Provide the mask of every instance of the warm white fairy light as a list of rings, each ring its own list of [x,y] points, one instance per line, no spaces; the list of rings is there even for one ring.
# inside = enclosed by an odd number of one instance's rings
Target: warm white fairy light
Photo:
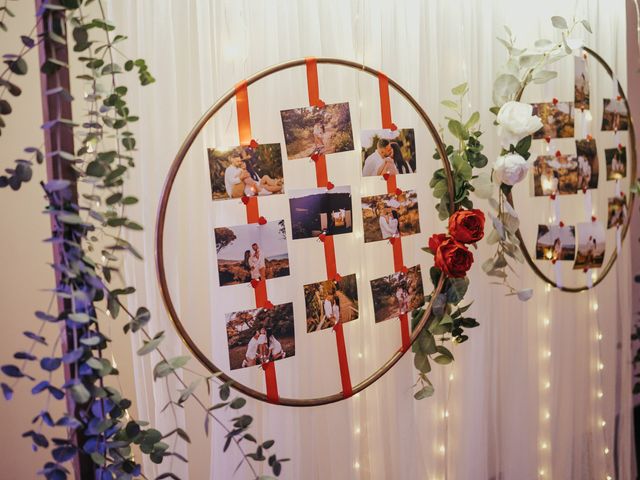
[[[545,420],[549,420],[551,416],[550,412],[548,410],[546,411],[544,416]]]
[[[453,381],[454,379],[454,374],[452,373],[450,373],[449,378],[450,381]]]
[[[545,390],[546,389],[548,389],[552,386],[551,385],[550,381],[546,381],[544,385]]]
[[[609,448],[605,447],[604,450],[604,454],[607,455],[609,454]]]
[[[546,351],[544,355],[545,355],[546,358],[550,358],[552,354],[551,351]]]
[[[356,427],[354,430],[354,433],[357,435],[361,433],[361,431],[360,427]]]
[[[545,291],[546,293],[550,293],[551,289],[551,285],[547,283],[545,286]]]
[[[606,425],[606,421],[602,420],[601,419],[600,426],[604,428]]]
[[[594,311],[598,311],[599,306],[597,302],[594,302],[592,305],[593,312]]]
[[[603,336],[601,332],[598,332],[596,336],[597,340],[600,341],[602,340]]]
[[[354,467],[355,469],[359,469],[360,467],[360,463],[357,461],[354,462]]]
[[[109,309],[108,308],[105,312],[107,316],[111,316],[111,313]]]
[[[597,397],[600,398],[598,399],[603,398],[604,394],[601,390],[597,392]]]
[[[363,357],[363,353],[361,352],[358,353],[358,358],[362,359]]]
[[[550,322],[550,319],[548,318],[544,318],[543,321],[544,327],[549,326]]]
[[[604,368],[604,367],[603,363],[599,363],[598,366],[598,370],[603,370]]]
[[[446,449],[444,445],[441,445],[439,448],[439,452],[442,454],[444,454],[446,451]]]
[[[541,447],[544,451],[545,450],[548,448],[548,444],[547,442],[543,442],[541,445]]]
[[[103,255],[101,256],[101,260],[103,263],[106,262],[106,257],[107,256]]]

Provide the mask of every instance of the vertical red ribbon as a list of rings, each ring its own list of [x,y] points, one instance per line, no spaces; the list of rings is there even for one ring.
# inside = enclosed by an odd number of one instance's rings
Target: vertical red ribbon
[[[351,382],[343,328],[342,323],[337,323],[333,328],[335,334],[341,381],[343,390],[343,396],[348,397],[353,394]],[[316,59],[310,57],[306,59],[306,66],[307,82],[309,102],[310,106],[324,107],[325,103],[320,99],[317,66]],[[332,236],[322,236],[324,246],[326,270],[328,280],[334,280],[337,275],[334,244]],[[316,175],[316,182],[318,187],[325,187],[329,184],[325,154],[315,154],[312,158],[315,163]]]
[[[392,121],[391,111],[388,79],[386,75],[380,72],[378,73],[380,105],[381,113],[382,127],[383,129],[396,130],[396,126]],[[396,175],[392,175],[386,174],[387,192],[390,194],[396,193],[397,187]]]
[[[246,81],[241,81],[235,87],[235,92],[237,115],[238,129],[240,144],[246,146],[252,144],[252,138],[247,83]],[[276,372],[274,362],[269,362],[263,365],[265,377],[268,400],[277,404],[279,398],[277,385]],[[247,223],[252,224],[260,222],[260,217],[257,196],[243,197],[243,202],[246,208],[246,213]],[[254,289],[255,303],[257,308],[265,307],[269,304],[265,278],[262,278],[258,281],[252,281],[252,285]]]
[[[310,106],[322,107],[326,104],[319,98],[319,85],[316,59],[310,57],[306,59],[306,66],[307,82],[309,102]],[[326,187],[328,182],[328,176],[327,172],[326,159],[324,154],[320,153],[321,154],[316,154],[312,157],[315,164],[317,187]]]

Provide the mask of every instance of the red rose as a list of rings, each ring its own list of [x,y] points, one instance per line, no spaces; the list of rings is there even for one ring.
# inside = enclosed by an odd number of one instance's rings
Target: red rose
[[[443,272],[447,277],[456,278],[462,278],[470,268],[473,262],[473,254],[466,246],[452,238],[448,238],[441,243],[435,253],[435,266]]]
[[[435,256],[436,252],[441,243],[447,239],[449,235],[445,234],[434,234],[429,238],[428,243],[428,247]]]
[[[482,211],[475,209],[469,210],[457,210],[449,219],[449,226],[448,224],[449,233],[454,239],[465,244],[475,243],[482,239],[484,235],[484,229],[485,217]]]

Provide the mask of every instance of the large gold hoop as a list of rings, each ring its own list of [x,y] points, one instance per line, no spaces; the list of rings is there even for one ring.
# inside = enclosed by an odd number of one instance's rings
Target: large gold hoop
[[[182,144],[171,165],[164,184],[158,208],[155,235],[155,248],[156,270],[161,296],[168,314],[184,344],[206,369],[244,394],[258,400],[279,405],[300,407],[317,406],[336,402],[349,398],[341,392],[318,398],[290,398],[280,397],[277,402],[268,399],[266,393],[260,392],[233,379],[219,369],[196,344],[183,325],[172,301],[166,277],[164,257],[164,234],[167,209],[173,185],[179,170],[191,146],[207,122],[228,102],[234,98],[235,90],[231,89],[225,94],[199,119]],[[454,209],[454,184],[451,170],[446,153],[446,148],[434,125],[426,113],[413,97],[395,81],[389,78],[389,85],[411,104],[413,108],[424,122],[436,145],[447,179],[450,206]],[[357,394],[378,380],[395,365],[407,351],[401,348],[379,368],[369,376],[353,387],[353,395]],[[253,75],[246,80],[247,86],[277,72],[305,65],[306,59],[298,59],[275,65]],[[412,344],[429,321],[433,302],[443,287],[444,276],[441,276],[428,304],[411,334]],[[331,58],[315,58],[317,64],[327,64],[348,67],[377,77],[381,72],[364,65],[347,60]]]

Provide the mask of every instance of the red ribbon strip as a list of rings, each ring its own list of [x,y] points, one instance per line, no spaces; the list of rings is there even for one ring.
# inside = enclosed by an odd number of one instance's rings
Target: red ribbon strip
[[[399,272],[404,268],[402,245],[402,241],[401,237],[397,236],[398,237],[392,237],[391,241],[393,250],[394,268],[395,272]]]
[[[241,145],[249,145],[251,142],[251,127],[249,105],[247,86],[247,81],[241,81],[235,87],[235,91],[238,127],[239,136]]]
[[[387,190],[388,194],[396,194],[397,186],[396,175],[389,175],[386,180],[387,186]]]
[[[343,392],[343,396],[346,398],[350,397],[353,393],[347,356],[346,348],[346,344],[344,336],[343,325],[342,323],[338,323],[333,327],[336,337],[336,342],[340,373]]]
[[[305,59],[306,63],[307,84],[308,90],[309,103],[311,106],[322,107],[324,106],[324,102],[319,98],[319,87],[317,67],[317,63],[315,58],[310,57]],[[327,168],[326,163],[326,159],[324,154],[317,154],[313,159],[315,164],[317,187],[326,187],[328,180]]]
[[[382,123],[382,128],[386,129],[390,129],[394,130],[394,126],[392,121],[391,112],[389,90],[388,78],[382,73],[378,73],[379,85],[380,102]]]
[[[275,364],[274,360],[269,362],[261,364],[265,374],[265,379],[267,395],[268,400],[273,403],[279,403],[279,397]]]
[[[247,83],[246,81],[241,81],[235,87],[235,91],[239,139],[241,145],[252,145],[256,143],[252,139]],[[273,403],[278,403],[279,399],[275,365],[273,361],[262,364],[265,375],[266,388],[268,400]],[[270,306],[267,295],[266,278],[262,278],[256,282],[252,281],[252,285],[254,289],[255,303],[257,308]],[[246,216],[248,224],[260,223],[260,217],[257,197],[253,196],[242,199],[246,207]]]
[[[326,267],[327,279],[333,279],[336,277],[337,271],[335,255],[335,249],[334,244],[333,237],[329,235],[324,238],[323,242],[324,246],[325,260]]]

